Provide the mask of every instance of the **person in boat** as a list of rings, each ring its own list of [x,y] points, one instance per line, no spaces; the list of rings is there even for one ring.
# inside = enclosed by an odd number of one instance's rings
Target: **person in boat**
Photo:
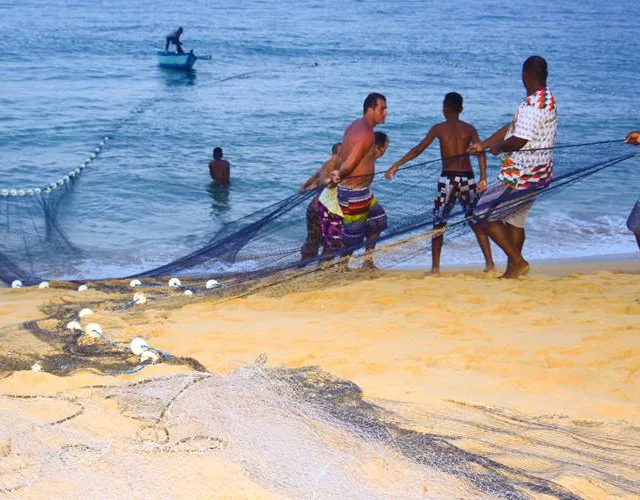
[[[320,207],[318,200],[324,191],[324,186],[330,182],[330,173],[339,166],[342,143],[335,143],[332,148],[330,158],[324,162],[317,172],[312,176],[299,188],[299,194],[309,190],[321,188],[308,205],[306,213],[307,227],[307,237],[305,242],[301,249],[301,259],[305,260],[317,257],[322,244],[323,247],[323,253],[328,252],[327,244],[323,245],[323,234]]]
[[[166,36],[165,51],[168,51],[170,44],[175,44],[177,53],[181,54],[183,53],[182,44],[180,38],[183,32],[183,28],[180,27],[175,31]]]
[[[631,212],[628,218],[627,222],[627,226],[630,231],[635,235],[639,250],[640,248],[640,199],[638,199]],[[628,144],[639,146],[640,144],[640,130],[630,132],[625,139]]]
[[[349,255],[366,240],[366,249],[362,269],[375,269],[373,258],[373,250],[380,234],[387,226],[386,213],[375,197],[370,187],[375,173],[375,160],[370,153],[375,142],[374,126],[385,123],[387,112],[387,102],[384,95],[377,93],[370,93],[363,102],[363,115],[348,126],[343,136],[342,162],[340,168],[332,172],[332,181],[338,185],[338,198],[340,207],[344,215],[342,233],[343,246],[348,249],[346,254],[345,265],[348,265]]]
[[[222,148],[216,146],[213,150],[213,158],[209,163],[209,173],[215,184],[219,186],[228,186],[230,182],[230,164],[227,160],[223,159],[223,153]]]
[[[482,153],[478,155],[480,174],[480,181],[476,184],[467,148],[472,144],[480,141],[476,128],[458,118],[463,109],[463,97],[454,91],[445,95],[442,110],[445,121],[431,127],[424,139],[393,164],[385,175],[387,181],[396,175],[399,167],[419,156],[430,146],[435,139],[439,139],[442,164],[442,172],[438,182],[433,212],[435,236],[432,240],[432,274],[438,275],[440,270],[440,258],[444,237],[444,231],[450,214],[458,200],[467,218],[472,217],[478,198],[478,194],[486,190],[487,183],[486,166],[486,156]],[[479,230],[475,224],[470,224],[475,233],[485,260],[485,272],[495,269],[489,240],[485,232]]]
[[[546,60],[539,56],[531,56],[522,65],[522,80],[528,95],[520,104],[511,122],[500,129],[488,138],[471,146],[467,152],[481,155],[487,148],[494,156],[503,153],[500,172],[496,182],[488,187],[478,201],[474,215],[481,228],[507,254],[508,262],[503,278],[517,278],[528,273],[530,266],[522,254],[525,237],[525,224],[538,190],[547,186],[553,176],[553,149],[555,145],[558,118],[556,100],[547,85],[548,70]]]

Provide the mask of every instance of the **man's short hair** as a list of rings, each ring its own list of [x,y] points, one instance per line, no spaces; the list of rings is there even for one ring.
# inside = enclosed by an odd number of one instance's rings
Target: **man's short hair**
[[[540,56],[534,55],[527,58],[523,65],[523,71],[532,76],[541,80],[546,80],[548,76],[548,72],[547,63],[545,59]]]
[[[338,150],[342,144],[341,142],[336,142],[332,147],[332,154],[337,154]]]
[[[365,99],[363,106],[363,113],[366,113],[369,108],[375,108],[379,99],[383,101],[386,102],[386,97],[379,93],[370,93]]]
[[[458,113],[461,113],[463,109],[463,97],[459,93],[455,92],[451,92],[446,94],[444,99],[443,104]]]
[[[389,139],[387,134],[381,131],[376,131],[375,134],[375,146],[379,148],[383,148]]]
[[[213,150],[213,156],[215,159],[219,159],[222,158],[223,153],[221,148],[219,147],[215,147]]]

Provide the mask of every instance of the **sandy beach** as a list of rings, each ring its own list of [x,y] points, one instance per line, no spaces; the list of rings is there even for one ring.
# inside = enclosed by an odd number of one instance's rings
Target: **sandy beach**
[[[21,322],[46,319],[57,306],[69,308],[92,305],[95,320],[119,343],[140,335],[156,348],[176,356],[194,358],[215,376],[228,377],[266,356],[264,367],[297,369],[314,366],[336,378],[352,382],[362,390],[362,399],[394,413],[409,428],[432,435],[451,436],[457,447],[507,465],[522,466],[520,454],[530,453],[525,469],[581,497],[634,496],[640,493],[640,342],[640,261],[536,264],[530,276],[517,280],[500,280],[475,270],[447,270],[437,279],[422,272],[326,273],[239,299],[220,302],[201,297],[165,296],[141,306],[135,312],[106,310],[103,305],[113,297],[106,291],[90,290],[82,294],[68,288],[0,290],[0,331],[5,343],[19,339]],[[94,409],[90,427],[86,413],[63,424],[68,432],[87,432],[97,439],[110,442],[116,453],[129,456],[126,445],[139,423],[123,417],[109,398],[94,395],[87,386],[116,386],[173,374],[194,374],[190,367],[159,364],[133,374],[109,375],[81,369],[62,377],[35,371],[5,372],[0,384],[5,415],[29,414],[35,425],[68,411],[56,406],[62,400],[89,400]],[[287,496],[287,490],[263,483],[245,462],[226,459],[224,455],[187,456],[182,464],[155,453],[157,467],[188,468],[189,474],[180,472],[183,495],[249,497]],[[53,478],[21,482],[14,478],[3,479],[0,468],[0,487],[19,495],[36,496],[61,483]],[[56,396],[34,408],[34,399],[17,399],[19,395]],[[423,484],[424,496],[436,496],[447,491],[446,481],[440,493]],[[503,432],[518,422],[528,423],[515,434]],[[562,449],[553,446],[569,435],[574,442]],[[498,427],[479,424],[499,417],[502,423]],[[611,446],[608,452],[596,452],[605,441]],[[34,347],[42,339],[24,343]]]

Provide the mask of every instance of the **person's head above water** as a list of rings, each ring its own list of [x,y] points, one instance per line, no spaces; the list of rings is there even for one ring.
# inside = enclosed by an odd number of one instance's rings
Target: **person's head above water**
[[[176,31],[176,33],[180,35],[181,34],[183,33],[183,28],[181,25]]]
[[[463,111],[463,98],[459,93],[455,92],[450,92],[445,95],[443,102],[443,112],[446,116],[448,113],[459,114]]]
[[[223,154],[223,152],[221,148],[219,147],[215,147],[213,150],[213,158],[217,160],[219,160],[222,158]]]
[[[339,154],[342,147],[342,143],[340,142],[336,142],[332,147],[332,154],[335,155]]]

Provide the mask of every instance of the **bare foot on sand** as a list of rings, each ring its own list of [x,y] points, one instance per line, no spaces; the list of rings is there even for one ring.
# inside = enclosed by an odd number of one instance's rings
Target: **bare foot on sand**
[[[518,277],[524,276],[528,273],[530,269],[530,265],[527,261],[523,260],[521,263],[515,264],[508,266],[504,274],[499,278],[510,279],[520,278]]]
[[[362,265],[361,269],[363,270],[370,271],[375,271],[379,270],[379,268],[375,266],[374,262],[371,260],[365,260]]]

